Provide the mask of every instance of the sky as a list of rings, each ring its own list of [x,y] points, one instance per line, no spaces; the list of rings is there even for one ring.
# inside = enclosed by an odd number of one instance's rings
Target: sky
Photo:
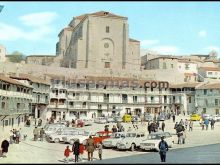
[[[123,16],[128,17],[129,31],[129,37],[141,41],[141,56],[147,52],[155,52],[163,54],[177,55],[206,54],[213,50],[217,51],[219,54],[220,48],[220,2],[169,2],[125,1],[110,1],[106,2],[94,1],[80,1],[76,2],[72,1],[64,1],[60,2],[54,1],[13,2],[1,1],[0,5],[4,5],[4,7],[0,14],[0,44],[5,45],[8,55],[14,51],[19,51],[26,55],[55,55],[56,49],[56,44],[58,41],[58,35],[61,30],[69,24],[73,17],[87,13],[91,13],[99,11],[106,11]]]

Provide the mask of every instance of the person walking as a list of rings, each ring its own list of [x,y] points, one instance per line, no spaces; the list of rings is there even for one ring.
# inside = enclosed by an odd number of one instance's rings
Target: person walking
[[[206,127],[206,131],[207,129],[208,131],[209,121],[208,119],[205,119],[204,123]]]
[[[103,145],[101,141],[98,145],[98,151],[99,159],[102,160],[102,153]]]
[[[159,151],[161,162],[166,162],[166,153],[168,150],[168,145],[166,141],[164,140],[164,136],[161,136],[161,141],[159,143],[158,148],[159,146]]]
[[[174,113],[172,117],[173,119],[173,123],[175,123],[175,115]]]
[[[73,154],[75,155],[75,162],[78,162],[79,160],[79,154],[80,146],[79,139],[77,139],[74,143],[72,147]]]
[[[162,130],[164,133],[165,125],[164,120],[162,123]]]
[[[41,128],[40,133],[40,140],[43,141],[43,139],[45,132],[43,128]]]
[[[20,131],[18,129],[16,132],[16,144],[19,144],[21,137]]]
[[[211,130],[215,130],[214,129],[215,120],[213,119],[212,118],[210,123],[211,125]]]
[[[193,122],[194,121],[190,120],[189,127],[189,131],[192,131],[193,129]]]
[[[182,139],[182,143],[185,144],[186,134],[186,129],[184,128],[182,132],[183,134]]]
[[[95,149],[95,144],[93,139],[92,136],[89,136],[89,139],[87,140],[86,147],[88,154],[88,161],[93,161],[93,153]]]
[[[186,130],[188,126],[188,124],[189,124],[187,119],[185,119],[185,124],[184,122],[185,128]]]
[[[68,145],[64,151],[64,156],[65,156],[64,160],[67,164],[69,161],[70,152],[72,152],[69,148],[69,147]]]
[[[117,132],[117,129],[115,125],[113,125],[112,132]]]
[[[4,139],[6,140],[3,140],[1,144],[2,154],[5,158],[7,156],[4,154],[8,153],[9,144],[8,140]]]
[[[34,141],[37,141],[38,139],[38,130],[36,126],[35,129],[33,131],[34,137]]]

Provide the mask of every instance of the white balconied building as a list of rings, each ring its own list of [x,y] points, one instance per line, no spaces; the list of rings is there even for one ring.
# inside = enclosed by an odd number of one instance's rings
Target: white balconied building
[[[195,106],[197,107],[198,113],[204,114],[202,113],[211,114],[219,114],[220,104],[220,83],[204,83],[204,84],[196,88],[196,102]]]

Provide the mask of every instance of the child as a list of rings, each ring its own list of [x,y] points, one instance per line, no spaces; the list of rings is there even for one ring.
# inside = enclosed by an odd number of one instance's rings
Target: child
[[[69,163],[67,162],[69,162],[69,158],[70,152],[72,152],[69,148],[69,146],[67,146],[64,152],[65,160],[64,158],[65,162]]]
[[[102,160],[102,151],[103,145],[102,147],[102,143],[101,141],[98,145],[98,152],[100,160]]]
[[[83,144],[81,143],[80,142],[79,151],[79,155],[80,153],[79,158],[81,162],[83,160],[82,156],[84,152],[85,148]]]

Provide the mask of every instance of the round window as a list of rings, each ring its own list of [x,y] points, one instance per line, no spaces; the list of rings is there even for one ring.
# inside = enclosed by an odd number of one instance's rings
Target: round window
[[[106,42],[104,45],[105,48],[108,48],[109,46],[108,42],[107,44]]]

